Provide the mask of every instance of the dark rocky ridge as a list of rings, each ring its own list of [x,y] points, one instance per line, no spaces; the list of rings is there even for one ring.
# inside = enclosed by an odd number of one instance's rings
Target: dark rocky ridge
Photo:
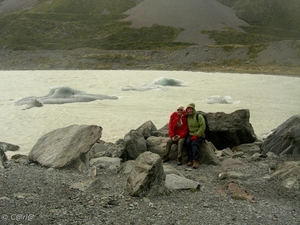
[[[0,50],[0,70],[103,70],[176,70],[199,71],[212,71],[244,73],[258,73],[288,75],[299,75],[300,61],[297,47],[298,43],[295,41],[286,41],[284,42],[272,43],[269,47],[261,52],[255,58],[248,56],[248,49],[245,47],[241,47],[228,51],[221,47],[202,45],[191,47],[181,50],[173,51],[159,50],[104,50],[84,48],[85,49],[65,50],[47,50],[25,51],[12,51],[8,49]]]

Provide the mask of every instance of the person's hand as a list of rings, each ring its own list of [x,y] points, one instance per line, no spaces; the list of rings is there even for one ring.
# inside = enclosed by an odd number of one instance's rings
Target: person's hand
[[[193,135],[191,138],[192,141],[196,140],[198,137],[197,135]]]
[[[172,139],[174,142],[179,140],[180,138],[180,136],[179,135],[175,135]]]

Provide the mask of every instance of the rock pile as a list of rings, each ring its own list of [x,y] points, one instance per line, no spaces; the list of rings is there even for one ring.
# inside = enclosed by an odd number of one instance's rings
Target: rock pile
[[[176,169],[163,166],[160,159],[164,152],[167,139],[167,125],[158,130],[151,121],[147,121],[139,127],[130,131],[120,140],[115,143],[108,143],[101,140],[102,128],[94,125],[74,125],[52,131],[42,136],[33,147],[26,162],[35,162],[47,167],[56,168],[74,168],[82,172],[87,172],[88,176],[95,178],[97,174],[97,169],[104,168],[113,171],[117,171],[121,174],[128,174],[127,187],[128,193],[133,196],[152,196],[164,194],[166,190],[175,189],[200,189],[200,183],[195,180],[186,177]],[[249,122],[250,115],[249,110],[239,110],[229,114],[221,113],[208,113],[207,117],[210,129],[209,139],[204,141],[201,148],[201,164],[221,166],[224,171],[219,173],[219,179],[247,179],[250,175],[244,172],[230,171],[239,168],[249,168],[248,164],[243,162],[244,158],[248,162],[257,161],[267,157],[271,159],[283,155],[289,154],[295,156],[299,156],[299,116],[294,116],[281,125],[264,141],[257,140],[251,124]],[[299,164],[293,163],[288,165],[284,164],[272,176],[280,175],[284,177],[296,174],[299,169]],[[12,145],[1,143],[1,163],[4,164],[7,160],[4,146],[8,149],[18,149]],[[170,159],[176,159],[177,153],[177,145],[172,145]],[[14,156],[12,159],[24,162],[24,156]],[[95,184],[96,180],[90,180],[85,189]],[[298,175],[292,182],[296,186],[299,178]],[[187,161],[187,155],[184,151],[183,161]]]

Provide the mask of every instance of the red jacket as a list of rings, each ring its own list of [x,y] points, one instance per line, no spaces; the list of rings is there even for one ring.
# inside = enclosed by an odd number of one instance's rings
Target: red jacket
[[[179,135],[182,139],[182,137],[186,137],[188,133],[188,128],[187,119],[185,111],[184,111],[181,117],[181,121],[180,119],[180,115],[176,112],[173,112],[170,116],[170,118],[168,126],[168,133],[171,138],[175,136],[175,135]]]

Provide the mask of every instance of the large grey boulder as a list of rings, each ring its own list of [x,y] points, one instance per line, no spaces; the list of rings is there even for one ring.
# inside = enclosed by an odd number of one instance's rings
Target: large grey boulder
[[[102,135],[102,127],[94,125],[72,125],[67,127],[54,130],[42,136],[33,147],[29,154],[29,160],[39,163],[46,167],[61,168],[69,165],[73,163],[77,164],[81,159],[91,148]]]
[[[224,149],[228,147],[231,148],[243,144],[248,143],[252,143],[256,140],[256,136],[254,132],[253,128],[250,122],[249,123],[250,117],[250,111],[247,109],[242,109],[233,112],[229,114],[223,112],[211,113],[207,113],[206,115],[210,131],[208,135],[208,140],[212,142],[217,149]]]
[[[165,190],[165,182],[166,176],[164,172],[161,159],[159,155],[148,151],[141,154],[135,161],[134,168],[130,173],[127,182],[126,188],[131,196],[137,196],[141,197],[148,196],[148,197],[163,194]]]
[[[155,125],[154,125],[152,121],[148,120],[150,121],[147,121],[135,130],[140,133],[144,136],[145,140],[146,139],[151,136],[153,136],[157,133],[157,129]]]
[[[131,130],[130,132],[125,135],[124,140],[124,144],[123,142],[124,147],[124,151],[123,151],[121,156],[120,157],[125,161],[130,160],[134,160],[141,154],[146,151],[147,151],[146,141],[143,135],[144,134],[142,134],[136,130]]]
[[[273,130],[272,134],[267,137],[262,144],[261,149],[262,147],[262,153],[265,154],[269,152],[272,152],[279,156],[280,155],[286,155],[299,156],[300,154],[300,115],[296,115],[291,117],[274,130]]]

